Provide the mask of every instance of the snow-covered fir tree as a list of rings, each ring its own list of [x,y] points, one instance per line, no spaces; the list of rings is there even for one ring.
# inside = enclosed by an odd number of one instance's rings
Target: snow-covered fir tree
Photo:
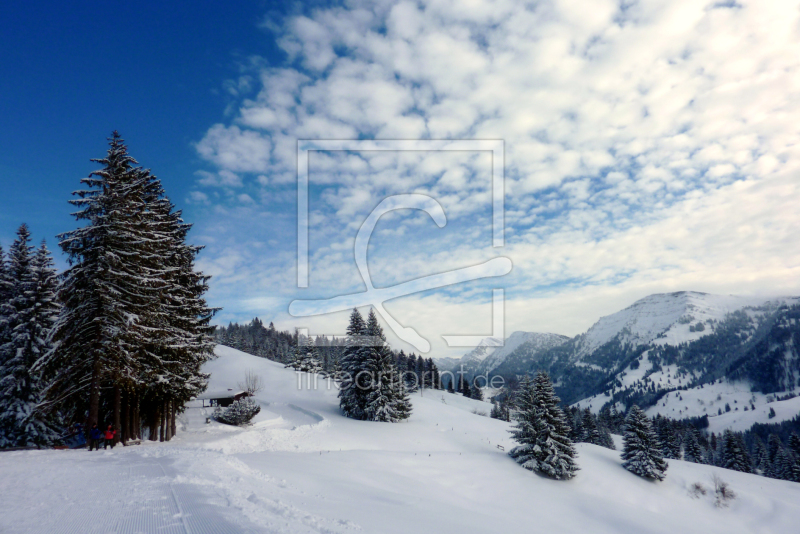
[[[727,428],[723,434],[721,455],[722,467],[746,473],[752,473],[751,462],[745,446],[741,436],[736,434]]]
[[[323,371],[323,367],[318,355],[317,347],[311,339],[303,336],[298,336],[298,341],[293,352],[293,356],[291,362],[286,366],[294,369],[297,371],[318,374]]]
[[[69,201],[80,209],[73,215],[87,225],[59,236],[61,249],[69,256],[70,263],[58,292],[63,306],[52,335],[54,346],[37,364],[47,380],[45,408],[63,408],[83,422],[83,413],[88,410],[87,427],[98,421],[102,404],[105,413],[112,413],[112,423],[120,429],[122,438],[139,437],[142,424],[149,424],[152,438],[168,439],[175,426],[175,415],[182,403],[205,389],[207,377],[199,367],[213,356],[210,320],[214,312],[204,301],[208,277],[194,270],[194,260],[200,249],[184,242],[189,228],[166,197],[159,180],[148,171],[138,167],[118,133],[112,133],[106,158],[91,160],[103,166],[81,181],[86,189],[74,192],[77,198]],[[153,434],[160,427],[160,437]]]
[[[57,281],[52,258],[44,243],[37,252],[30,245],[30,233],[24,223],[17,232],[17,238],[10,248],[7,271],[11,284],[2,312],[5,331],[4,342],[0,347],[0,421],[0,446],[41,446],[52,442],[56,437],[57,433],[46,416],[36,409],[41,399],[40,376],[34,372],[34,364],[49,348],[48,338],[59,310],[55,297]]]
[[[396,422],[409,418],[411,411],[411,404],[405,389],[404,381],[400,378],[400,374],[395,366],[394,358],[386,342],[382,328],[373,309],[367,318],[366,333],[370,340],[370,345],[365,348],[364,368],[369,371],[373,379],[366,397],[365,416],[367,420],[383,422]]]
[[[361,372],[365,368],[364,347],[364,338],[366,334],[366,325],[360,313],[354,308],[350,316],[349,324],[346,331],[347,335],[345,348],[342,355],[341,364],[343,379],[339,393],[340,409],[345,416],[355,419],[362,420],[366,418],[365,410],[367,385],[364,381],[369,379],[368,370],[365,374]],[[355,383],[360,379],[360,384]]]
[[[601,436],[594,417],[590,410],[587,408],[583,411],[583,416],[581,421],[582,431],[581,441],[587,443],[597,445],[601,445]]]
[[[484,400],[484,396],[482,390],[476,380],[476,381],[473,382],[473,386],[471,392],[471,398],[475,400],[483,401]]]
[[[668,466],[661,454],[661,447],[650,421],[641,409],[634,404],[630,409],[624,425],[622,460],[624,468],[642,477],[658,480],[663,480]]]
[[[769,462],[767,450],[759,436],[756,435],[753,448],[754,454],[752,459],[755,473],[760,475],[765,476],[769,469]]]
[[[770,473],[771,478],[782,480],[793,481],[793,475],[792,468],[794,463],[789,455],[784,448],[781,448],[777,454]]]
[[[521,382],[515,402],[517,411],[514,416],[516,422],[515,427],[511,432],[513,439],[520,444],[509,452],[510,456],[525,468],[556,479],[568,479],[574,477],[578,469],[576,462],[577,453],[572,442],[568,436],[570,429],[563,412],[558,405],[559,400],[554,391],[551,381],[546,373],[540,371],[533,380],[526,376]]]
[[[695,463],[703,463],[703,450],[699,443],[698,432],[695,428],[691,428],[686,433],[684,439],[684,460]]]

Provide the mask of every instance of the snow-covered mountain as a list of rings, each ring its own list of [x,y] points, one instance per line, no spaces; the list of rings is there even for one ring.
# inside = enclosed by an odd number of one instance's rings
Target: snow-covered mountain
[[[547,370],[557,382],[557,389],[562,399],[571,403],[579,402],[596,410],[613,400],[626,405],[635,403],[645,408],[669,402],[668,392],[707,387],[721,379],[737,383],[736,389],[760,394],[762,399],[770,394],[800,391],[800,297],[764,298],[717,295],[695,292],[650,295],[620,311],[602,318],[583,334],[546,350],[534,350],[525,342],[506,356],[499,365],[494,366],[493,373],[509,377],[542,369]],[[719,415],[719,405],[710,410],[710,401],[703,406],[676,405],[677,399],[671,406],[662,406],[671,417]],[[705,401],[704,393],[684,396]]]
[[[482,375],[491,372],[505,361],[507,357],[524,344],[528,344],[538,350],[545,350],[559,345],[569,340],[569,338],[558,334],[515,331],[504,341],[498,338],[492,337],[484,338],[477,347],[460,358],[442,358],[434,360],[440,370],[453,372],[462,369],[468,374],[478,374]]]
[[[574,358],[578,360],[592,353],[616,337],[622,343],[637,345],[651,343],[677,345],[681,343],[694,341],[712,332],[714,323],[721,322],[729,313],[749,307],[753,313],[764,313],[775,309],[780,305],[796,299],[788,298],[775,298],[743,297],[731,295],[718,295],[688,291],[663,294],[654,294],[639,300],[627,308],[608,316],[603,317],[576,340]]]

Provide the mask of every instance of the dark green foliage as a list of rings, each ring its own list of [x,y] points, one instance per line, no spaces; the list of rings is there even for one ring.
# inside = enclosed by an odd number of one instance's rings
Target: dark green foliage
[[[278,331],[271,322],[266,328],[260,318],[255,318],[248,324],[231,323],[226,327],[217,327],[214,334],[216,341],[220,344],[231,347],[244,352],[285,364],[289,362],[293,352],[293,348],[296,344],[296,337],[288,331]],[[345,340],[322,338],[323,347],[322,351],[328,353],[329,365],[332,366],[336,351],[340,352]]]
[[[38,361],[37,368],[48,382],[43,409],[62,409],[79,419],[88,407],[89,424],[108,414],[122,426],[123,436],[138,436],[139,428],[131,428],[131,418],[137,421],[140,408],[154,433],[158,424],[169,438],[169,421],[184,402],[203,391],[208,377],[199,370],[213,355],[210,320],[216,310],[208,307],[203,297],[209,277],[195,270],[194,261],[201,248],[185,243],[191,225],[186,224],[164,193],[160,181],[147,170],[137,166],[117,132],[113,133],[105,159],[91,160],[104,166],[81,181],[86,189],[73,193],[77,198],[69,201],[80,210],[73,215],[87,225],[59,236],[61,249],[69,256],[70,267],[63,273],[58,295],[63,307],[52,333],[54,347]]]
[[[569,436],[570,428],[565,419],[564,414],[558,405],[559,401],[553,389],[552,383],[546,373],[540,371],[532,381],[528,376],[521,382],[515,401],[517,411],[514,417],[516,422],[515,427],[511,432],[513,437],[520,445],[511,450],[509,454],[521,465],[526,468],[556,479],[568,479],[574,477],[578,469],[575,461],[577,454]]]
[[[721,459],[722,467],[746,473],[752,473],[751,461],[746,449],[742,437],[727,429],[723,435],[722,442]]]
[[[237,426],[249,423],[260,411],[260,407],[251,397],[246,397],[234,402],[226,408],[216,408],[213,414],[213,418],[218,421],[225,424]]]
[[[695,428],[690,428],[684,435],[684,460],[695,463],[703,463],[703,450],[700,444],[699,433]]]
[[[649,420],[644,413],[637,405],[631,407],[625,421],[622,458],[624,468],[640,476],[656,480],[664,480],[668,465],[661,455],[661,446]]]
[[[59,312],[59,307],[56,301],[57,280],[52,258],[44,242],[37,252],[30,244],[30,233],[24,223],[19,229],[9,252],[8,264],[0,250],[0,288],[3,298],[0,302],[0,447],[16,446],[20,447],[49,445],[58,437],[54,419],[35,409],[41,400],[42,381],[39,373],[34,370],[36,362],[52,348],[48,339]]]

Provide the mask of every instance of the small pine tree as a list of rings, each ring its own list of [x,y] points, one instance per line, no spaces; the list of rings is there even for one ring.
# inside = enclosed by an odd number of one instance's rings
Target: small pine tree
[[[794,431],[789,438],[789,447],[792,451],[794,455],[798,459],[800,459],[800,436]]]
[[[285,366],[297,370],[295,371],[317,374],[323,372],[323,367],[318,355],[318,347],[308,338],[298,336],[298,341],[293,353],[292,361]]]
[[[461,391],[462,395],[468,398],[472,398],[472,393],[471,389],[469,385],[469,380],[463,378],[462,382],[462,386]]]
[[[455,392],[454,385],[453,387],[454,379],[452,378],[449,380],[448,380],[446,389],[448,393],[454,394]]]
[[[793,480],[793,474],[792,470],[794,462],[782,447],[777,454],[770,474],[772,478],[789,481]]]
[[[471,398],[477,400],[482,401],[484,400],[484,396],[481,388],[479,387],[476,380],[474,383],[473,381],[473,386],[471,390]]]
[[[579,469],[575,461],[577,454],[573,444],[568,436],[570,429],[563,412],[558,405],[559,400],[554,391],[552,383],[546,373],[540,371],[534,380],[526,376],[520,384],[520,389],[515,403],[519,411],[515,414],[516,426],[511,432],[513,437],[520,445],[511,450],[509,454],[523,467],[556,479],[568,479],[573,477]]]
[[[660,444],[649,420],[642,410],[637,406],[633,404],[625,421],[623,439],[623,450],[622,454],[623,466],[628,470],[640,476],[656,480],[664,480],[668,465],[661,455]]]
[[[600,434],[600,445],[611,450],[617,450],[610,432],[605,425],[599,424],[598,427]]]
[[[697,435],[698,431],[694,428],[690,428],[686,433],[684,440],[684,460],[695,463],[703,463],[703,450],[699,443],[699,440]]]
[[[582,421],[583,433],[581,440],[583,442],[600,446],[601,436],[594,417],[590,410],[586,408],[583,413]]]
[[[740,436],[736,435],[729,428],[723,433],[721,458],[722,462],[722,467],[733,470],[748,473],[752,472],[751,462]]]

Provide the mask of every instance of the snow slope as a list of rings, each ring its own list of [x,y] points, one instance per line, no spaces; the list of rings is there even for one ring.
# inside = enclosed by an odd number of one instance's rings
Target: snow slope
[[[570,338],[558,334],[515,331],[504,341],[500,338],[490,337],[484,338],[479,345],[459,359],[453,358],[442,358],[434,360],[441,371],[458,371],[462,365],[465,372],[483,375],[491,372],[499,366],[518,348],[525,343],[530,343],[533,349],[538,350],[550,348],[566,342]]]
[[[207,364],[213,390],[235,387],[248,367],[263,376],[266,387],[257,397],[264,410],[255,425],[243,429],[203,423],[202,408],[190,408],[174,441],[89,453],[82,451],[32,451],[0,453],[0,533],[180,532],[379,533],[516,533],[547,532],[570,533],[794,533],[800,520],[800,485],[672,460],[664,483],[651,483],[623,470],[618,452],[584,444],[578,445],[580,472],[572,481],[551,481],[520,468],[498,447],[511,448],[507,423],[470,413],[474,410],[486,411],[489,404],[431,390],[413,396],[414,412],[408,422],[393,424],[353,421],[339,416],[335,388],[328,389],[322,380],[315,389],[298,388],[297,374],[272,362],[220,346],[218,359]],[[696,481],[710,488],[713,472],[728,482],[739,497],[727,509],[715,508],[711,494],[696,500],[689,497],[687,488]]]

